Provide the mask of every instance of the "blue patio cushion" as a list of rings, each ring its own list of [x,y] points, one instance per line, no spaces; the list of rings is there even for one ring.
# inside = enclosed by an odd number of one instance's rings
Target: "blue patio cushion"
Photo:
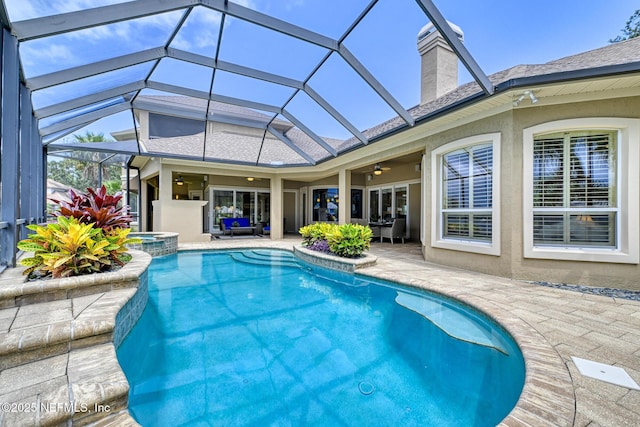
[[[251,225],[249,219],[250,218],[223,218],[222,221],[224,224],[225,229],[227,229],[233,226],[234,226],[234,222],[237,222],[239,227],[250,227]]]

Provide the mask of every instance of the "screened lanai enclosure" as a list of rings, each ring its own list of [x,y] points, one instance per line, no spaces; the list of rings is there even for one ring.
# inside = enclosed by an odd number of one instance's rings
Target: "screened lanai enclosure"
[[[207,0],[139,1],[97,0],[77,2],[34,0],[2,0],[0,4],[2,73],[0,266],[16,265],[16,242],[26,236],[25,224],[45,222],[47,155],[73,157],[75,152],[93,153],[94,162],[122,164],[126,172],[128,161],[135,156],[163,157],[270,168],[314,166],[379,140],[383,136],[413,126],[435,112],[420,107],[419,89],[406,89],[400,82],[413,79],[419,87],[420,58],[415,53],[415,39],[437,30],[442,34],[476,84],[470,98],[490,95],[495,89],[462,43],[462,34],[449,24],[431,0],[388,0],[320,1],[297,4],[286,2]],[[113,141],[80,143],[71,136],[88,131],[113,136]],[[140,135],[141,111],[149,121],[148,134]],[[392,32],[384,30],[399,19],[406,23]]]

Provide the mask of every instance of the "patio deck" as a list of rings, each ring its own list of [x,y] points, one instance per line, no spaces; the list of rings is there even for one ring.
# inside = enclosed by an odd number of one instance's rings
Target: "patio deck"
[[[527,380],[523,394],[516,408],[502,424],[512,426],[640,426],[640,391],[581,376],[571,357],[573,356],[624,368],[636,382],[640,382],[640,302],[556,289],[424,263],[418,243],[404,244],[374,243],[370,252],[378,257],[377,264],[358,272],[428,289],[458,298],[481,309],[499,321],[513,334],[521,347],[527,361]],[[28,364],[0,371],[0,397],[9,397],[7,390],[17,390],[22,380],[24,390],[46,397],[46,390],[38,391],[37,376],[42,375],[41,387],[52,382],[51,373],[42,370],[49,360],[60,372],[60,377],[77,375],[64,369],[68,360],[86,355],[89,366],[84,368],[80,360],[76,362],[78,372],[107,371],[100,374],[111,382],[121,382],[121,373],[113,370],[115,355],[110,344],[100,344],[94,347],[74,350],[67,356],[58,356],[33,363],[42,365],[39,371],[29,370]],[[287,236],[285,240],[275,241],[268,239],[218,240],[206,243],[180,245],[180,249],[263,247],[290,249],[301,240]],[[11,320],[19,318],[22,308],[0,309],[0,319],[4,319],[0,335],[8,333],[15,326]],[[120,412],[102,421],[100,425],[119,425],[123,422],[135,424],[125,413]],[[16,418],[0,411],[0,425],[10,425]],[[118,401],[127,388],[119,387]],[[43,308],[53,304],[43,303]]]

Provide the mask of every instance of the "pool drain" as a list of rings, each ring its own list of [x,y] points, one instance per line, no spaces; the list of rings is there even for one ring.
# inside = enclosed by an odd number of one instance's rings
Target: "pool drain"
[[[375,389],[374,385],[369,382],[364,381],[359,383],[358,387],[360,392],[364,395],[368,395],[372,394],[375,390]]]

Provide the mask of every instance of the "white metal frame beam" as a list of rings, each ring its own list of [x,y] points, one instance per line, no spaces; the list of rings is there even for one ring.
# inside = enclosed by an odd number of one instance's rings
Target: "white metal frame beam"
[[[41,129],[40,130],[40,135],[44,137],[55,133],[64,131],[70,128],[89,124],[102,118],[124,111],[129,110],[131,107],[130,103],[126,102],[124,103],[110,106],[65,120],[56,123]]]
[[[121,56],[102,61],[76,67],[61,70],[56,72],[27,79],[27,87],[33,91],[78,80],[105,73],[159,59],[166,57],[166,50],[162,47],[158,47]]]
[[[146,86],[144,81],[139,81],[120,86],[100,92],[76,98],[63,102],[38,109],[34,113],[35,117],[39,119],[48,117],[65,112],[84,107],[103,101],[121,96],[144,89]]]
[[[303,150],[295,144],[287,137],[273,127],[268,125],[267,130],[273,135],[298,154],[306,160],[311,165],[315,165],[316,161]]]
[[[14,22],[12,26],[13,33],[21,42],[89,28],[173,11],[191,7],[199,0],[174,0],[168,1],[146,0],[133,1],[54,15]]]

